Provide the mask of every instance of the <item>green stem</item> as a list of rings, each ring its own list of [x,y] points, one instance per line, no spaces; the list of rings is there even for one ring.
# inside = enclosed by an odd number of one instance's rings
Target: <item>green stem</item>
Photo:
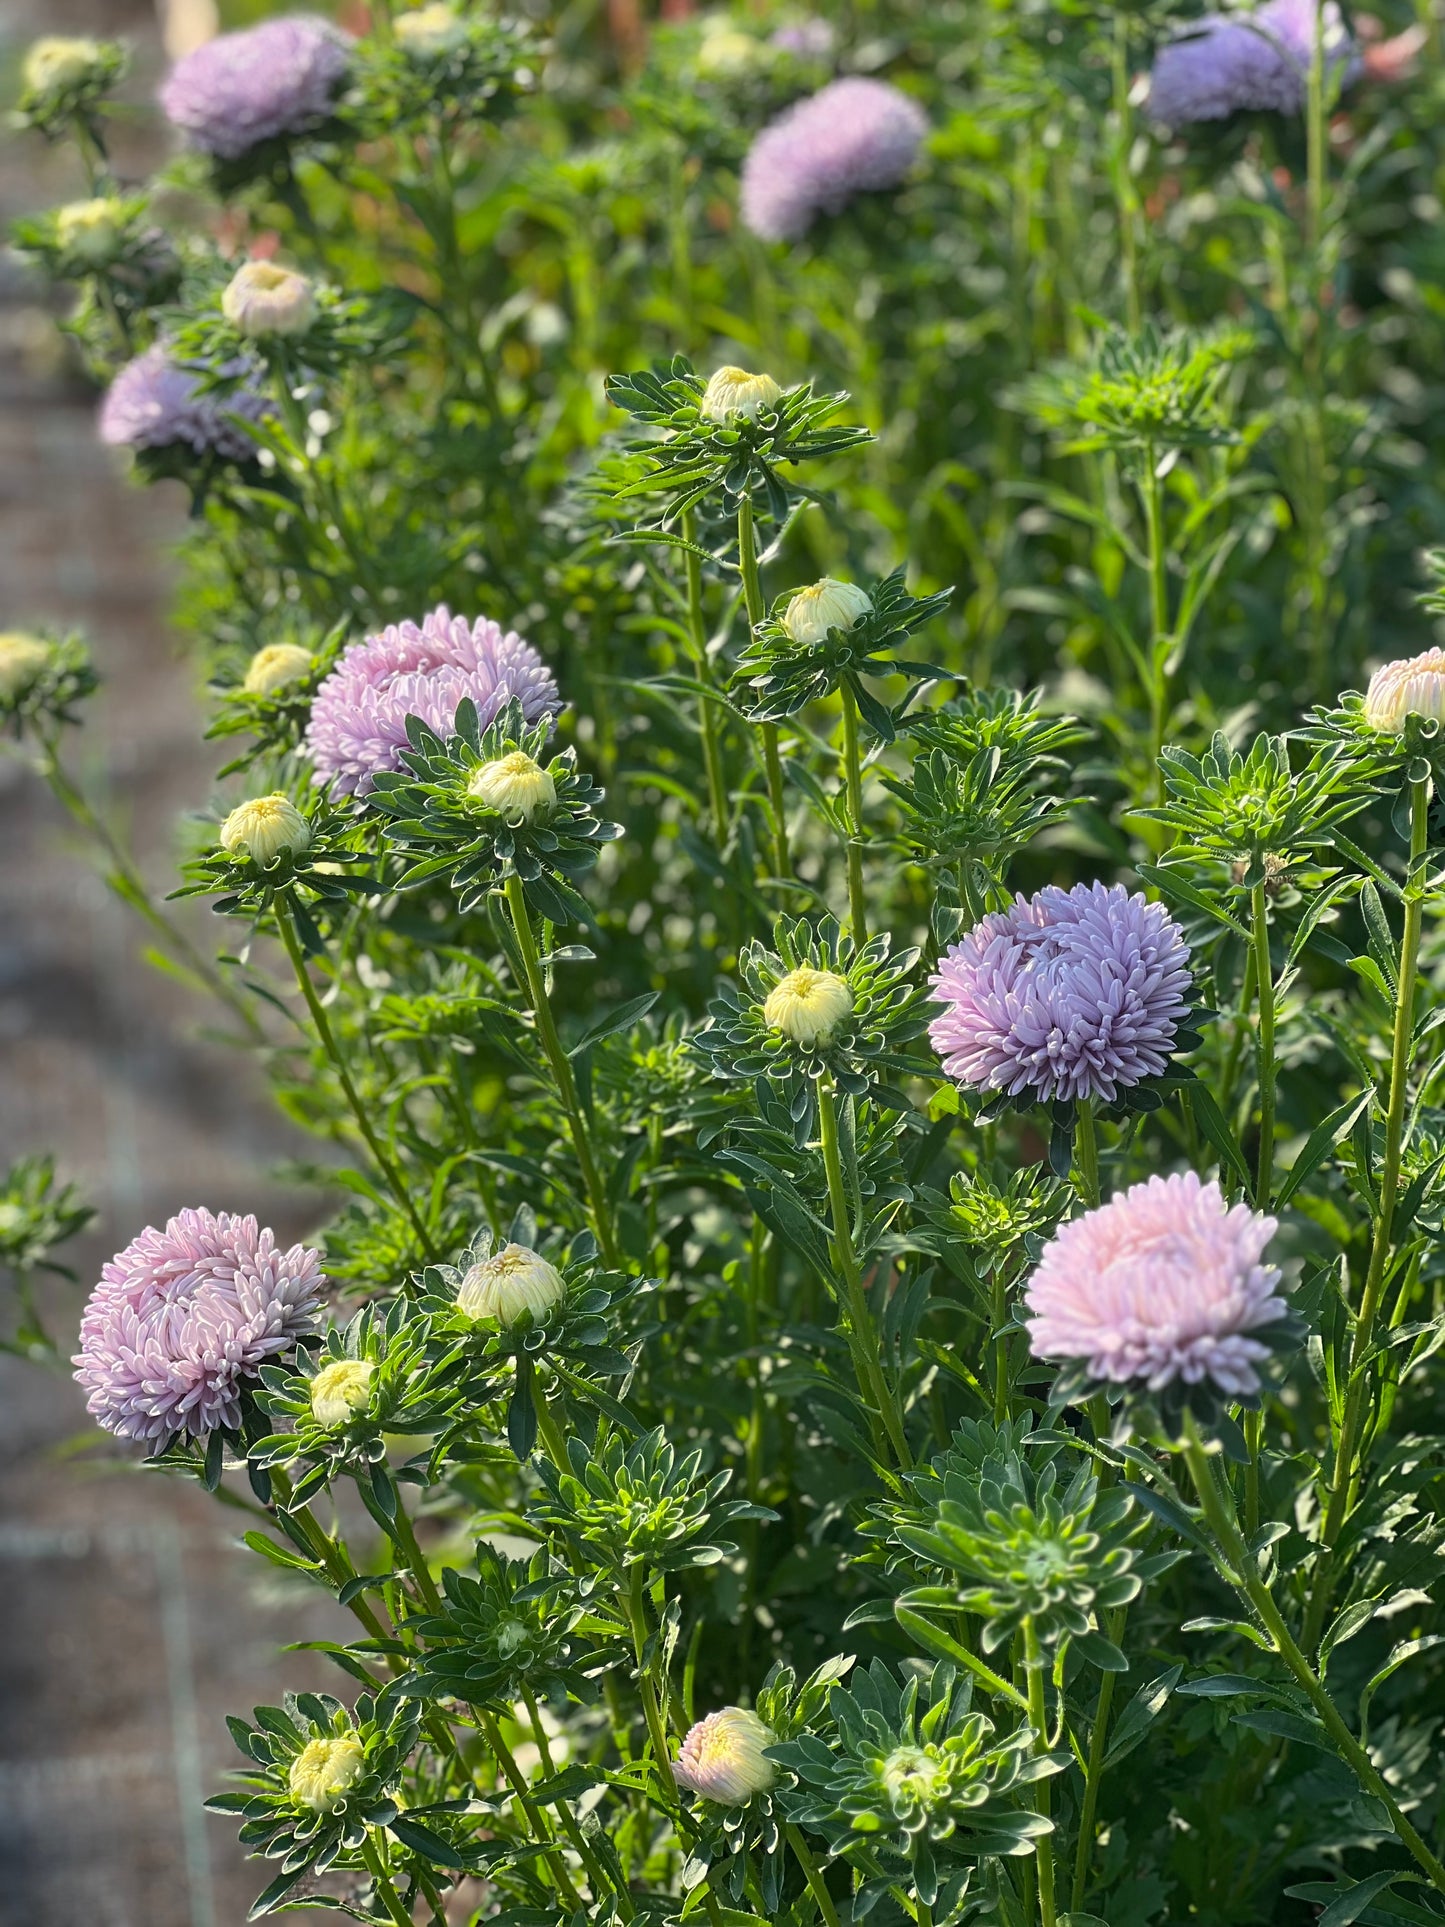
[[[362,1843],[362,1855],[373,1877],[377,1893],[396,1927],[414,1927],[412,1916],[405,1907],[388,1874],[381,1852],[376,1843],[379,1829],[369,1829]]]
[[[1007,1279],[1001,1262],[993,1272],[991,1309],[992,1317],[994,1369],[993,1404],[994,1424],[1001,1424],[1009,1415],[1009,1340],[1004,1328],[1008,1320]]]
[[[1079,1190],[1086,1207],[1096,1208],[1101,1200],[1100,1172],[1097,1133],[1092,1101],[1085,1097],[1077,1101],[1075,1108],[1075,1151],[1078,1168]]]
[[[1022,1622],[1024,1659],[1030,1724],[1034,1734],[1034,1753],[1048,1753],[1047,1722],[1044,1688],[1044,1663],[1033,1618],[1027,1615]],[[1041,1927],[1055,1927],[1056,1919],[1052,1833],[1039,1835],[1035,1843]],[[1051,1804],[1049,1781],[1045,1777],[1035,1783],[1035,1810],[1042,1818],[1049,1819]]]
[[[595,1899],[600,1900],[605,1891],[615,1892],[622,1920],[631,1920],[634,1912],[630,1895],[611,1881],[587,1841],[569,1800],[558,1797],[552,1804],[571,1843],[588,1872]],[[548,1779],[555,1777],[556,1769],[540,1707],[530,1687],[523,1686],[522,1695],[545,1774]]]
[[[1111,1705],[1117,1675],[1110,1670],[1101,1674],[1085,1772],[1085,1784],[1081,1800],[1071,1896],[1071,1912],[1078,1913],[1083,1911],[1094,1844],[1096,1812],[1103,1773]],[[1117,1645],[1122,1634],[1126,1613],[1124,1608],[1116,1608],[1107,1614],[1104,1629],[1106,1636]]]
[[[1262,877],[1251,890],[1252,928],[1258,1004],[1257,1070],[1259,1097],[1259,1141],[1255,1204],[1259,1209],[1268,1211],[1272,1192],[1276,1097],[1275,1042],[1275,1005],[1265,883]]]
[[[715,840],[720,850],[726,845],[730,826],[730,813],[716,709],[711,693],[704,693],[699,700],[699,717],[705,767],[714,825]],[[693,551],[697,541],[695,514],[690,511],[683,517],[681,531],[684,541],[692,545],[685,553],[688,615],[688,632],[691,638],[693,659],[699,681],[710,691],[711,683],[703,600],[701,557]]]
[[[780,879],[791,874],[791,862],[787,836],[785,794],[777,725],[765,722],[760,727],[773,833],[775,872]],[[765,611],[757,560],[753,505],[750,493],[745,492],[739,500],[738,521],[739,562],[747,620],[751,631],[764,621]]]
[[[1167,721],[1169,677],[1166,669],[1170,650],[1167,566],[1161,486],[1155,447],[1151,441],[1145,445],[1142,494],[1145,517],[1150,601],[1150,742],[1149,765],[1158,804],[1164,804],[1164,777],[1159,765]]]
[[[643,1597],[645,1578],[642,1566],[634,1563],[628,1586],[620,1590],[633,1640],[640,1695],[659,1779],[665,1789],[667,1805],[676,1808],[677,1791],[665,1721],[652,1677],[644,1659],[647,1642],[647,1631]]]
[[[1216,1563],[1222,1575],[1249,1603],[1273,1641],[1275,1649],[1311,1703],[1341,1755],[1354,1772],[1363,1788],[1387,1809],[1395,1832],[1439,1890],[1445,1894],[1445,1868],[1404,1814],[1389,1787],[1343,1719],[1330,1696],[1293,1637],[1240,1534],[1231,1499],[1204,1450],[1191,1414],[1186,1411],[1183,1449],[1206,1520],[1217,1544]]]
[[[1325,212],[1327,153],[1325,106],[1325,9],[1321,5],[1315,12],[1310,64],[1307,80],[1307,163],[1305,241],[1308,253],[1312,288],[1317,301],[1321,250]]]
[[[1132,333],[1141,327],[1137,234],[1137,199],[1129,166],[1133,144],[1133,116],[1130,102],[1129,45],[1130,12],[1122,6],[1115,9],[1112,54],[1112,83],[1115,138],[1112,168],[1121,245],[1121,271],[1127,326]]]
[[[276,922],[321,1043],[336,1072],[357,1127],[398,1204],[412,1224],[427,1260],[435,1261],[438,1255],[430,1234],[412,1200],[404,1176],[375,1133],[344,1058],[337,1045],[326,1011],[317,996],[296,930],[291,903],[279,897],[275,901]]]
[[[549,1456],[560,1471],[567,1472],[570,1463],[567,1454],[565,1437],[559,1425],[557,1416],[546,1393],[533,1378],[533,1400],[537,1418],[539,1433]]]
[[[533,933],[521,879],[514,873],[505,881],[506,900],[522,959],[536,1027],[568,1121],[569,1130],[591,1206],[594,1228],[608,1266],[618,1269],[621,1259],[606,1195],[582,1110],[572,1069],[557,1030]]]
[[[416,1587],[429,1612],[440,1616],[444,1610],[440,1595],[430,1573],[427,1561],[418,1543],[412,1521],[398,1492],[396,1511],[391,1537],[394,1548],[404,1556]]]
[[[863,822],[863,799],[857,707],[851,690],[845,681],[841,689],[845,782],[850,834],[846,850],[848,883],[850,931],[853,942],[860,946],[867,941],[867,923],[862,854]]]
[[[837,1910],[824,1882],[822,1874],[796,1826],[786,1821],[784,1829],[787,1842],[797,1861],[827,1927],[841,1927]]]
[[[871,1315],[851,1234],[850,1210],[842,1171],[837,1118],[831,1079],[825,1075],[818,1083],[819,1126],[834,1235],[834,1261],[844,1287],[840,1295],[860,1388],[872,1404],[871,1419],[881,1422],[898,1464],[907,1470],[912,1464],[896,1390],[889,1387],[881,1362],[881,1340]]]
[[[544,1849],[543,1858],[551,1871],[559,1892],[574,1911],[583,1905],[556,1845],[555,1837],[541,1810],[532,1798],[527,1780],[501,1733],[496,1717],[488,1708],[477,1708],[483,1733],[515,1796],[535,1840]]]

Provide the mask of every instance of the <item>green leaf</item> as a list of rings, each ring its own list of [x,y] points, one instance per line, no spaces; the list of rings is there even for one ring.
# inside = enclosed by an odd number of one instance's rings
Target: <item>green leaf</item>
[[[1228,1165],[1240,1182],[1246,1185],[1251,1184],[1251,1172],[1241,1149],[1207,1086],[1199,1081],[1185,1086],[1184,1096],[1192,1111],[1196,1124],[1220,1155],[1222,1163]]]
[[[605,1038],[627,1029],[654,1007],[661,993],[652,991],[630,1000],[591,1024],[567,1051],[567,1057],[575,1059],[591,1046]]]
[[[1283,1207],[1335,1146],[1352,1130],[1356,1121],[1372,1101],[1374,1094],[1372,1090],[1367,1090],[1338,1106],[1314,1128],[1291,1167],[1274,1200],[1275,1207]]]
[[[1105,1767],[1112,1767],[1142,1742],[1149,1728],[1178,1686],[1183,1673],[1183,1666],[1175,1665],[1138,1690],[1117,1722],[1104,1759]]]

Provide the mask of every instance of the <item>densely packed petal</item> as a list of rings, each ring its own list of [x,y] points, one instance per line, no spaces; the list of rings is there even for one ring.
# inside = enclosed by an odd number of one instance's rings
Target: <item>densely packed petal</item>
[[[1206,14],[1158,51],[1151,76],[1148,109],[1153,118],[1171,127],[1226,117],[1238,111],[1272,111],[1295,115],[1303,111],[1312,56],[1317,0],[1269,0],[1252,13]],[[1355,62],[1355,48],[1333,0],[1327,0],[1324,12],[1325,58],[1329,70]]]
[[[785,111],[756,137],[746,159],[741,180],[741,207],[745,224],[768,241],[799,239],[819,212],[837,213],[858,193],[897,187],[912,167],[929,126],[925,112],[907,95],[887,83],[855,76],[837,80]]]
[[[348,39],[328,21],[309,14],[274,19],[247,30],[218,36],[181,58],[164,81],[159,100],[167,117],[196,148],[223,159],[236,159],[266,139],[302,132],[326,117],[349,67]]]
[[[99,418],[99,436],[108,445],[138,449],[156,449],[185,444],[198,454],[213,453],[236,461],[255,455],[256,443],[228,417],[258,421],[271,409],[266,397],[244,386],[225,394],[199,393],[197,376],[176,362],[160,343],[120,368],[102,402]]]

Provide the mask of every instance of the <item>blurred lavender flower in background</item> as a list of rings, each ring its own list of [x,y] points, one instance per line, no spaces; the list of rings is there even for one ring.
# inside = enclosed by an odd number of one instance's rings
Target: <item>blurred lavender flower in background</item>
[[[760,132],[747,155],[741,179],[741,210],[745,224],[766,240],[795,240],[803,235],[819,212],[838,213],[857,193],[894,188],[904,179],[915,160],[930,125],[921,107],[899,89],[877,80],[849,76],[831,83],[810,98],[795,104]]]
[[[830,22],[818,16],[810,16],[779,26],[771,36],[771,45],[804,59],[826,59],[834,52],[837,41],[836,31]]]
[[[234,160],[267,139],[302,132],[326,117],[351,62],[347,37],[320,16],[298,15],[266,21],[250,30],[217,36],[177,61],[159,93],[162,110],[193,146],[220,159]]]
[[[562,705],[555,680],[535,649],[516,634],[483,617],[471,624],[442,606],[426,616],[420,626],[408,620],[348,648],[317,691],[305,743],[316,768],[316,782],[329,784],[333,795],[366,796],[377,773],[396,770],[407,743],[406,717],[417,715],[444,739],[453,735],[458,705],[468,697],[475,703],[481,728],[485,729],[510,699],[517,699],[529,724],[556,713]]]
[[[1181,126],[1249,110],[1299,114],[1304,108],[1316,23],[1316,0],[1271,0],[1251,13],[1203,15],[1157,53],[1150,81],[1148,110],[1152,118],[1168,126]],[[1333,0],[1327,0],[1324,11],[1324,42],[1327,85],[1345,68],[1344,79],[1352,77],[1358,66],[1355,45]]]
[[[156,345],[120,369],[103,399],[99,416],[99,436],[108,445],[136,449],[161,449],[184,443],[197,453],[214,453],[239,462],[255,455],[256,444],[229,416],[258,422],[272,407],[267,398],[244,386],[225,394],[198,392],[198,377],[173,360],[163,344]]]

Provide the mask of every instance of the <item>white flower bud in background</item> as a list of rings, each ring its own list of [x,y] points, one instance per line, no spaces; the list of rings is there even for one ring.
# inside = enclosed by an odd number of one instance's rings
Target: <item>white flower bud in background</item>
[[[541,809],[550,809],[556,802],[555,784],[551,774],[525,752],[515,751],[478,766],[468,784],[468,795],[516,823],[531,822]]]
[[[322,1367],[312,1380],[310,1400],[313,1419],[325,1430],[335,1430],[369,1406],[375,1367],[370,1360],[338,1359]]]
[[[872,599],[857,585],[826,577],[791,597],[781,620],[782,626],[793,641],[802,646],[812,646],[822,642],[831,629],[850,630],[864,617],[872,612]]]
[[[1409,714],[1445,720],[1445,649],[1434,647],[1415,657],[1393,661],[1379,668],[1371,678],[1364,704],[1364,719],[1371,728],[1386,733],[1401,733]]]
[[[853,996],[846,980],[834,972],[803,966],[786,975],[770,992],[763,1006],[764,1018],[768,1025],[792,1041],[804,1047],[827,1042],[838,1025],[853,1010]]]
[[[310,281],[299,273],[268,261],[249,261],[239,269],[223,293],[221,305],[224,316],[243,334],[251,338],[298,335],[309,328],[315,316],[315,295]]]
[[[294,1759],[289,1770],[288,1785],[292,1799],[299,1805],[316,1812],[333,1811],[365,1772],[365,1751],[355,1734],[344,1735],[311,1740]]]
[[[284,793],[276,792],[266,797],[251,799],[233,809],[221,827],[219,837],[220,847],[232,858],[248,859],[265,868],[286,853],[294,858],[305,853],[311,843],[311,830],[307,820]]]
[[[776,403],[782,392],[776,381],[768,374],[754,374],[740,368],[728,366],[718,369],[710,378],[700,404],[700,412],[705,419],[724,422],[735,416],[751,420]]]
[[[242,686],[245,693],[261,696],[269,695],[292,683],[299,681],[309,673],[313,663],[312,654],[299,645],[286,643],[268,645],[257,651],[249,663]]]
[[[56,238],[61,248],[74,257],[97,267],[113,259],[119,250],[124,228],[124,203],[114,197],[98,197],[62,206],[55,215]]]
[[[398,15],[393,24],[393,31],[397,42],[407,53],[424,56],[446,52],[462,44],[467,39],[467,22],[444,0],[435,2]]]
[[[52,647],[40,638],[17,632],[0,633],[0,702],[13,701],[26,692],[42,675],[52,659]]]
[[[732,1705],[709,1715],[688,1731],[673,1769],[678,1782],[692,1791],[722,1805],[737,1806],[770,1789],[777,1779],[777,1767],[764,1757],[764,1748],[776,1744],[776,1735],[755,1713]]]
[[[463,1277],[457,1296],[458,1310],[474,1321],[508,1330],[524,1322],[538,1322],[562,1300],[566,1287],[560,1272],[537,1252],[511,1242],[496,1253],[472,1266]]]
[[[34,41],[27,53],[22,70],[23,84],[28,91],[39,94],[53,92],[83,82],[94,70],[102,54],[101,44],[93,38],[46,36]]]

